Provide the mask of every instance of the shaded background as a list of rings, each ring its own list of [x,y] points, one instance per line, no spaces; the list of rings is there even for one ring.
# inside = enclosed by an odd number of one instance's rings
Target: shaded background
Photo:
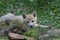
[[[0,16],[1,16],[15,9],[16,11],[16,15],[19,15],[23,13],[24,12],[28,14],[28,13],[32,13],[34,10],[37,11],[38,19],[38,23],[46,25],[48,25],[58,28],[60,28],[60,0],[0,0]]]

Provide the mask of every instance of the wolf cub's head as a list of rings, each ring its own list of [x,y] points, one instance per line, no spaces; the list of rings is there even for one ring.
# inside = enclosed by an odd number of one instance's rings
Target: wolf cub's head
[[[31,27],[33,27],[37,22],[37,15],[36,11],[33,11],[32,14],[23,14],[23,20],[25,23]]]

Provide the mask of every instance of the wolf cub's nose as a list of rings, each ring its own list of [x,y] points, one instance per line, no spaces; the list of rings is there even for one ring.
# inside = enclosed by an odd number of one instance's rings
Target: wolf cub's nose
[[[31,29],[33,26],[30,26]]]

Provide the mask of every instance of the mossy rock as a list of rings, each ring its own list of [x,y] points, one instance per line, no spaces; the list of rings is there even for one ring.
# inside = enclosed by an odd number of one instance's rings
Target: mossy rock
[[[21,21],[19,20],[13,20],[9,22],[9,25],[7,25],[6,26],[5,21],[0,22],[0,26],[2,29],[6,29],[12,26],[14,26],[12,25],[16,23],[17,24],[16,29],[18,29],[18,33],[20,34],[24,34],[23,33],[28,31],[29,29],[28,25],[27,25]],[[5,39],[5,37],[8,38],[6,36],[2,35],[4,36],[0,36],[1,38],[0,39]],[[12,31],[11,29],[10,33]],[[9,39],[7,39],[7,40],[8,40]]]

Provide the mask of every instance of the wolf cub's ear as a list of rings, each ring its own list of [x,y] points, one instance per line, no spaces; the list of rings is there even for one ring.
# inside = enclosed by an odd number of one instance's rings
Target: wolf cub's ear
[[[22,15],[24,19],[26,18],[26,14],[25,13]]]
[[[35,11],[33,11],[32,14],[35,18],[37,16],[37,12]]]

